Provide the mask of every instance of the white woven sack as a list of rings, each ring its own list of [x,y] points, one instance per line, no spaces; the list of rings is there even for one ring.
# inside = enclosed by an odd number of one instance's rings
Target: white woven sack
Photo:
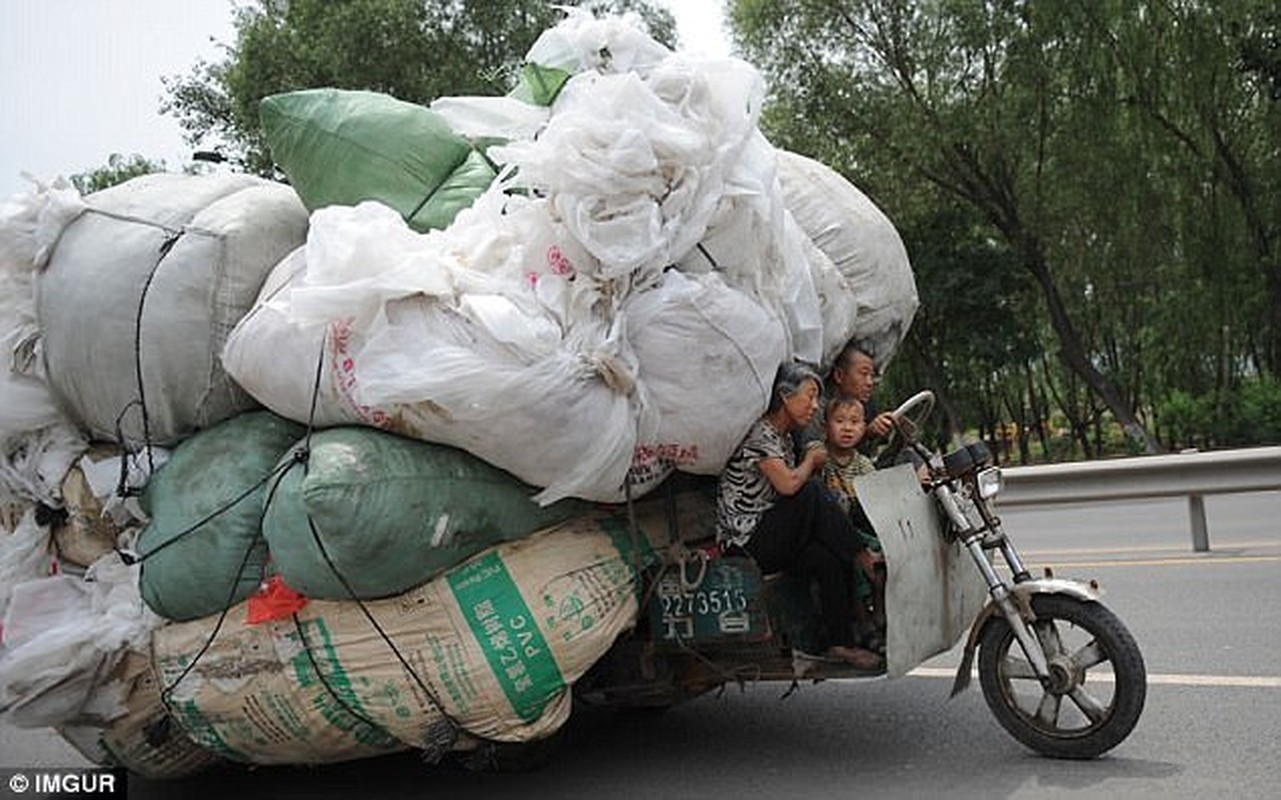
[[[778,150],[778,170],[785,203],[799,225],[846,279],[855,299],[857,312],[852,335],[870,346],[880,365],[886,363],[906,334],[919,303],[914,279],[907,253],[900,236],[889,219],[865,194],[830,167],[798,154]]]
[[[638,442],[634,470],[662,475],[674,469],[700,474],[718,474],[746,431],[767,407],[774,374],[786,355],[787,333],[781,321],[744,293],[730,287],[717,274],[691,275],[669,270],[659,286],[633,294],[623,305],[628,338],[640,364],[639,376],[649,402],[658,411],[658,426],[653,439]]]
[[[245,175],[194,176],[155,173],[86,197],[90,209],[66,229],[39,281],[38,312],[49,383],[71,415],[97,438],[116,439],[117,419],[125,440],[139,443],[145,436],[140,402],[144,399],[149,439],[156,444],[172,444],[201,429],[257,405],[224,374],[217,357],[229,332],[253,303],[268,272],[286,254],[304,241],[307,213],[290,187]]]
[[[317,369],[326,354],[328,327],[322,323],[307,325],[296,323],[288,317],[287,307],[275,301],[288,295],[289,288],[306,266],[305,247],[300,246],[283,258],[269,274],[254,305],[240,320],[227,338],[221,357],[222,366],[233,380],[260,403],[280,416],[305,424],[311,421],[317,428],[356,422],[343,403],[332,379],[332,370],[322,370],[317,384]]]

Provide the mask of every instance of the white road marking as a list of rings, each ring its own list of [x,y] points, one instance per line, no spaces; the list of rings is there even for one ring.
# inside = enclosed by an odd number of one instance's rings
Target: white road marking
[[[1281,676],[1243,676],[1180,674],[1149,674],[1146,681],[1150,685],[1162,685],[1196,687],[1281,688]],[[955,668],[919,667],[906,674],[917,677],[942,678],[952,679],[955,675]],[[1091,671],[1088,681],[1113,682],[1114,676],[1109,673],[1095,674]]]

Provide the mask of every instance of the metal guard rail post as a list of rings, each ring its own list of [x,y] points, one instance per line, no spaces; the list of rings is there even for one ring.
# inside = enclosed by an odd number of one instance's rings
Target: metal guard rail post
[[[1281,447],[1259,447],[1226,451],[1199,452],[1004,468],[1005,488],[997,503],[1005,507],[1172,497],[1188,497],[1194,551],[1209,551],[1208,531],[1203,500],[1204,495],[1281,490]]]

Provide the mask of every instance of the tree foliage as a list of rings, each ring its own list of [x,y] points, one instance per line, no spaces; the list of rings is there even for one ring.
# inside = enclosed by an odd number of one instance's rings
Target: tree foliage
[[[740,50],[767,73],[773,91],[764,126],[775,143],[830,163],[868,191],[902,228],[921,287],[923,309],[898,370],[944,387],[963,426],[989,431],[994,413],[1051,452],[1049,438],[1067,437],[1087,456],[1110,448],[1109,426],[1120,424],[1134,451],[1181,445],[1183,436],[1161,414],[1188,404],[1166,400],[1191,396],[1223,410],[1242,387],[1265,394],[1281,363],[1281,275],[1277,267],[1281,217],[1281,118],[1277,64],[1278,16],[1273,4],[1260,0],[1228,4],[1190,0],[1101,0],[1089,3],[1042,3],[998,0],[734,0],[729,17]],[[1215,443],[1238,443],[1255,431],[1219,429]],[[976,310],[986,303],[1010,315],[1008,323]],[[938,322],[959,318],[977,320],[974,330]],[[981,336],[1010,347],[974,347]]]
[[[132,154],[128,158],[118,153],[114,153],[109,156],[107,165],[71,176],[72,185],[83,195],[106,189],[142,175],[165,171],[164,161],[153,162],[138,154]]]
[[[273,166],[259,127],[259,101],[271,94],[318,87],[371,90],[420,104],[445,95],[501,95],[510,89],[522,58],[539,34],[562,17],[555,5],[529,0],[255,0],[237,8],[235,15],[236,42],[224,46],[225,59],[213,62],[199,61],[187,75],[165,79],[166,99],[161,110],[178,118],[189,144],[219,150],[248,171],[270,176]],[[659,41],[672,42],[676,25],[669,12],[642,0],[615,0],[611,2],[565,2],[560,5],[583,5],[592,10],[636,11]]]

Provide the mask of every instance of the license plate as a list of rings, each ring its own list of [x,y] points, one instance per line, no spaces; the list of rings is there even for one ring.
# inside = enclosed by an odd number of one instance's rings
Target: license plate
[[[654,637],[660,643],[683,644],[722,642],[756,642],[770,637],[768,616],[761,593],[761,576],[758,568],[748,558],[722,557],[709,561],[701,580],[691,586],[689,571],[696,568],[686,565],[686,583],[683,587],[678,566],[661,575],[649,604],[649,615]]]

